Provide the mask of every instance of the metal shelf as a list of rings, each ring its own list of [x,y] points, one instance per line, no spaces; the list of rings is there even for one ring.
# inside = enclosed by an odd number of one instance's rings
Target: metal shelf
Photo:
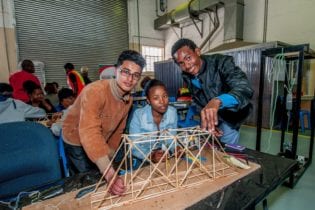
[[[308,44],[303,44],[301,45],[290,46],[282,47],[272,48],[262,51],[261,58],[260,78],[259,85],[258,109],[257,112],[257,125],[256,146],[256,150],[260,151],[261,147],[261,138],[263,103],[264,88],[265,66],[265,62],[267,57],[274,57],[279,54],[283,54],[286,61],[298,60],[297,73],[297,82],[296,86],[297,88],[295,102],[295,109],[292,109],[292,147],[290,153],[285,153],[283,147],[288,119],[285,115],[281,120],[281,134],[280,153],[285,154],[285,158],[286,157],[293,159],[297,159],[297,150],[299,134],[299,115],[301,108],[301,98],[302,76],[302,71],[304,59],[313,58],[315,57],[313,51],[311,51]],[[305,158],[305,163],[301,166],[299,171],[291,175],[288,186],[293,187],[311,163],[312,162],[312,158],[314,139],[314,130],[315,108],[314,99],[313,99],[310,107],[311,113],[311,132],[309,148],[309,156]],[[286,101],[287,92],[284,88],[284,101]],[[285,109],[285,102],[283,104],[282,109]],[[288,84],[287,78],[284,84]],[[287,74],[288,68],[287,68],[285,73]]]

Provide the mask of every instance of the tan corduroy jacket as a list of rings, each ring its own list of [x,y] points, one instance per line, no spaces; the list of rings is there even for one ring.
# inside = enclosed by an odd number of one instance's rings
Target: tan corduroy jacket
[[[74,103],[70,108],[67,116],[63,123],[62,132],[64,141],[69,144],[83,147],[88,156],[99,168],[102,172],[107,168],[109,161],[108,157],[113,151],[117,149],[121,141],[121,135],[125,127],[129,110],[132,104],[132,99],[129,95],[122,97],[117,94],[117,85],[115,80],[100,80],[90,84],[84,88]]]

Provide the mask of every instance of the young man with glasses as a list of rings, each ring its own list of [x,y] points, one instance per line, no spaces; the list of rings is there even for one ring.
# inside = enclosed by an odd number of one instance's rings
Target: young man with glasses
[[[76,171],[81,172],[85,172],[91,170],[96,165],[100,172],[103,174],[108,167],[115,150],[117,149],[121,141],[121,135],[125,127],[128,114],[133,102],[130,96],[130,92],[137,84],[141,76],[142,71],[146,64],[144,58],[136,51],[128,50],[122,52],[118,58],[115,73],[115,79],[105,80],[101,80],[91,83],[83,89],[73,105],[69,109],[68,115],[64,121],[62,129],[62,133],[65,144],[65,150],[70,162]],[[113,183],[111,187],[111,193],[119,195],[124,192],[124,184],[122,179],[118,177]],[[115,171],[112,165],[110,169],[105,176],[107,183],[114,177]]]

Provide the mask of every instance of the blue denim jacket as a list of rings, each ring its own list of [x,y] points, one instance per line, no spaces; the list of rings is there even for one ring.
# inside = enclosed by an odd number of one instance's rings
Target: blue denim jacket
[[[149,132],[158,131],[158,128],[153,119],[151,105],[146,105],[145,107],[135,110],[130,123],[129,133],[132,134],[142,133]],[[171,106],[169,106],[161,121],[159,126],[161,131],[167,129],[173,129],[177,128],[177,109]],[[136,144],[139,149],[147,156],[153,149],[161,149],[162,147],[160,142],[154,141],[156,142],[145,142]],[[132,155],[140,159],[144,159],[144,155],[135,148],[132,148]],[[167,141],[165,146],[167,147],[173,141]],[[133,140],[140,138],[138,137],[134,137],[130,136],[130,139]],[[176,135],[174,130],[171,134]],[[172,146],[174,147],[174,143]],[[143,139],[146,140],[148,139]]]

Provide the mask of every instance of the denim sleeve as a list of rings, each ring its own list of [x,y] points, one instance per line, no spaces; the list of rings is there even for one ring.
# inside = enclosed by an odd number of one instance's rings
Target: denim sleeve
[[[144,155],[148,156],[150,152],[150,142],[142,143],[138,141],[137,142],[133,147],[132,150],[132,155],[142,160],[146,158]],[[144,131],[141,131],[141,119],[140,117],[141,115],[142,114],[136,111],[133,115],[133,116],[130,123],[129,133],[132,134],[142,133]],[[130,138],[132,141],[136,141],[141,136],[130,136]],[[140,150],[145,154],[143,155],[140,151],[138,150]]]
[[[237,102],[236,98],[229,94],[223,94],[217,97],[217,98],[221,100],[222,103],[221,104],[220,109],[227,108],[235,108],[238,104],[238,100]]]
[[[170,124],[169,129],[175,129],[179,126],[177,126],[178,118],[177,111],[174,107],[170,113],[170,115],[171,119],[172,119]],[[172,145],[172,142],[176,139],[169,139],[171,140],[167,140],[167,146],[169,147],[171,144],[171,147],[169,151],[172,153],[174,153],[175,149],[175,141]],[[171,131],[170,134],[174,136],[178,133],[175,131]]]

